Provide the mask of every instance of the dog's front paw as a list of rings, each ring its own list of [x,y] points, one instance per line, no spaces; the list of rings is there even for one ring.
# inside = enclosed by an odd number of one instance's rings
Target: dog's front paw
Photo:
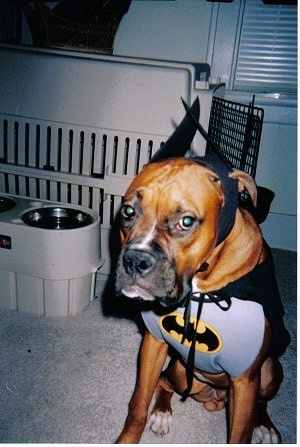
[[[161,436],[162,436],[168,433],[172,422],[172,413],[169,411],[156,411],[151,414],[149,421],[149,424],[150,428],[156,435]]]
[[[262,425],[254,428],[252,439],[252,444],[281,444],[282,442],[280,433],[274,428],[272,427],[269,428]]]

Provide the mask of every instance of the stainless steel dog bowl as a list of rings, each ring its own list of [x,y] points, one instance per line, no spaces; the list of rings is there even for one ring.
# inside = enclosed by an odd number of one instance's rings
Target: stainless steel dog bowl
[[[28,225],[33,227],[45,229],[60,230],[81,228],[90,224],[93,222],[92,216],[82,211],[70,208],[54,207],[46,207],[42,208],[36,209],[27,212],[21,217],[24,223]]]
[[[16,206],[16,202],[12,199],[8,197],[2,196],[0,196],[0,213],[8,211],[12,209]]]

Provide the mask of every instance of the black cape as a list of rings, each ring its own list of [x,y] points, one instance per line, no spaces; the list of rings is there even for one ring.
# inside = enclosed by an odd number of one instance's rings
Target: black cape
[[[269,248],[269,255],[264,263],[257,266],[249,273],[237,280],[229,284],[220,290],[221,294],[224,294],[229,297],[234,297],[245,300],[250,300],[258,303],[263,306],[265,316],[270,324],[272,332],[272,337],[268,353],[271,358],[277,358],[284,353],[291,340],[291,338],[285,327],[283,319],[284,315],[284,311],[276,279],[273,257]]]

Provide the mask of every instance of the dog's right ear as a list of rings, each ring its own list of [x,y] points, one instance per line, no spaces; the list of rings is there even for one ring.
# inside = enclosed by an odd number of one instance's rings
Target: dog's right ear
[[[189,150],[197,129],[192,123],[187,113],[184,118],[175,130],[174,132],[168,139],[153,156],[150,161],[150,163],[164,160],[170,158],[184,157],[187,151]],[[197,97],[190,109],[195,118],[199,121],[200,113],[200,107],[199,98]]]
[[[238,189],[240,193],[242,193],[246,190],[249,194],[252,200],[254,207],[258,206],[257,205],[257,186],[253,178],[247,173],[243,171],[235,169],[234,169],[230,172],[229,176],[230,178],[234,178],[238,180]]]

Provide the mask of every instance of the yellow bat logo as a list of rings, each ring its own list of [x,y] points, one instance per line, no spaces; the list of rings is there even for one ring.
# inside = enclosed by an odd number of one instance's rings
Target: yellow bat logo
[[[222,339],[218,332],[207,323],[201,320],[199,320],[196,330],[196,318],[195,317],[191,317],[189,322],[187,334],[185,339],[183,345],[190,347],[196,331],[197,332],[195,349],[200,352],[212,354],[220,351],[223,345]],[[173,312],[160,318],[160,327],[173,338],[180,343],[182,342],[184,330],[184,321],[182,313]]]

